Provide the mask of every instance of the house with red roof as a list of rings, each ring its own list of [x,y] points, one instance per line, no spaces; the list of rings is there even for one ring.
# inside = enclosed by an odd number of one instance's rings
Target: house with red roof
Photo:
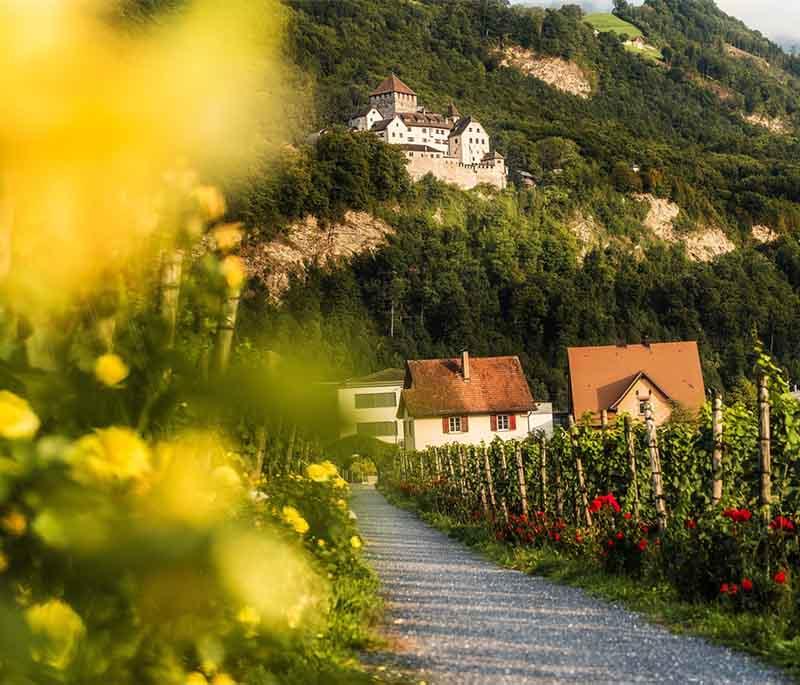
[[[541,404],[534,401],[520,361],[517,356],[488,357],[471,357],[465,350],[459,358],[451,358],[407,361],[404,385],[401,392],[397,415],[403,423],[405,449],[420,450],[451,443],[472,444],[489,443],[496,438],[504,439],[523,439],[536,430],[552,431],[552,409],[550,404]]]
[[[697,342],[683,342],[655,343],[568,348],[571,412],[577,421],[589,415],[593,424],[599,425],[604,411],[610,423],[625,413],[643,421],[647,407],[651,406],[656,424],[660,425],[667,421],[677,406],[692,412],[700,411],[705,402],[705,390]]]

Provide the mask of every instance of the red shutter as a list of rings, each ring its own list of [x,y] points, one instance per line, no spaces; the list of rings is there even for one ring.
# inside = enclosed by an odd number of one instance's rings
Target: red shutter
[[[442,422],[443,432],[445,433],[449,433],[449,418],[447,417],[443,417]]]
[[[462,420],[462,432],[468,432],[469,428],[468,421],[468,417],[463,415]]]
[[[497,415],[491,415],[490,418],[491,427],[491,431],[496,432],[498,428],[497,423],[498,425]]]
[[[512,413],[509,417],[509,429],[513,431],[516,430],[516,415]]]

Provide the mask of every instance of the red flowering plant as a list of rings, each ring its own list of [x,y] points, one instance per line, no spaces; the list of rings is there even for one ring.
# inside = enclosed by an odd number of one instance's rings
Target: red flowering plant
[[[599,548],[600,559],[607,571],[631,575],[640,575],[646,561],[654,552],[655,547],[650,539],[650,527],[635,521],[631,512],[623,512],[621,507],[614,494],[610,493],[593,498],[588,510],[592,515],[595,540]]]
[[[501,515],[495,523],[495,538],[519,546],[529,546],[542,547],[549,544],[564,547],[571,537],[567,530],[567,525],[565,521],[542,511],[537,511],[527,516],[510,513],[507,522]]]

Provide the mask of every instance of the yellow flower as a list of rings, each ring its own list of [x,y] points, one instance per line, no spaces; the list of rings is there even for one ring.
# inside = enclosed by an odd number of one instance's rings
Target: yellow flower
[[[318,539],[317,542],[318,547],[323,548],[327,547],[326,546],[326,541],[323,539]]]
[[[236,681],[229,675],[225,673],[220,673],[215,676],[212,681],[211,685],[237,685]]]
[[[293,527],[296,532],[302,535],[306,533],[309,529],[309,525],[296,508],[289,506],[284,506],[282,510],[282,517],[285,522]]]
[[[10,439],[24,439],[33,438],[40,426],[40,422],[27,401],[8,391],[0,391],[0,436]]]
[[[206,678],[202,673],[196,671],[189,674],[186,679],[185,685],[208,685],[208,682]]]
[[[0,552],[0,574],[5,572],[9,567],[9,562],[7,556],[2,552]]]
[[[321,462],[321,465],[327,472],[330,478],[338,476],[338,470],[335,464],[328,460],[324,460],[326,461]]]
[[[96,361],[94,372],[98,380],[105,385],[113,387],[117,385],[129,375],[129,368],[125,363],[118,355],[109,353],[99,357]]]
[[[359,536],[352,536],[350,540],[351,547],[356,550],[360,549],[363,545],[363,544]]]
[[[333,483],[334,483],[334,487],[342,489],[346,489],[348,486],[347,481],[340,477],[341,476],[336,476]]]
[[[245,627],[245,633],[247,637],[253,637],[257,634],[257,630],[261,620],[259,613],[251,606],[245,606],[237,613],[237,621]]]
[[[151,472],[151,459],[148,447],[135,432],[127,428],[112,427],[96,431],[78,440],[69,451],[67,458],[72,467],[72,472],[75,479],[84,484],[96,482],[103,484],[119,481],[141,480]]]
[[[15,537],[21,537],[27,531],[27,519],[24,514],[15,509],[13,509],[0,520],[0,526],[8,534]]]
[[[215,186],[199,186],[194,189],[192,194],[200,209],[208,220],[214,220],[222,216],[226,210],[226,205],[225,200],[221,192]]]
[[[347,510],[348,506],[346,501],[344,499],[340,499],[336,501],[336,505],[341,509],[343,510]]]
[[[32,606],[25,613],[27,622],[33,634],[45,638],[46,644],[32,650],[33,658],[37,661],[46,663],[58,669],[65,669],[70,663],[78,641],[85,634],[85,627],[81,618],[69,605],[59,600],[51,600],[46,603]]]
[[[239,256],[228,255],[223,261],[221,265],[221,271],[227,283],[230,290],[234,291],[238,291],[244,282],[246,277],[246,270],[244,262]]]
[[[217,248],[222,251],[228,251],[236,247],[242,241],[242,232],[241,228],[242,224],[238,223],[229,223],[219,226],[213,231],[213,235]]]
[[[323,464],[314,463],[306,467],[306,474],[308,478],[316,482],[327,482],[330,478],[330,474]]]

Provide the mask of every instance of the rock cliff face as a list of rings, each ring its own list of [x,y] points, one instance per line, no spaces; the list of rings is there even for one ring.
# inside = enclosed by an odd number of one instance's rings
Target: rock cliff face
[[[309,264],[324,265],[351,258],[362,253],[375,250],[386,243],[387,237],[395,231],[385,222],[367,213],[348,211],[342,222],[322,227],[316,217],[310,216],[289,226],[287,237],[267,243],[250,244],[244,247],[243,255],[250,274],[263,283],[272,302],[278,302],[286,291],[293,275],[302,275]]]
[[[560,90],[585,99],[589,98],[592,93],[592,85],[583,70],[576,63],[555,57],[546,56],[539,56],[535,53],[518,46],[508,46],[496,52],[500,59],[500,65],[505,67],[516,68],[524,74],[535,77]]]
[[[771,117],[764,114],[753,113],[748,115],[743,115],[743,117],[748,123],[765,128],[773,133],[780,134],[786,134],[790,132],[790,127],[786,121],[780,118]]]

